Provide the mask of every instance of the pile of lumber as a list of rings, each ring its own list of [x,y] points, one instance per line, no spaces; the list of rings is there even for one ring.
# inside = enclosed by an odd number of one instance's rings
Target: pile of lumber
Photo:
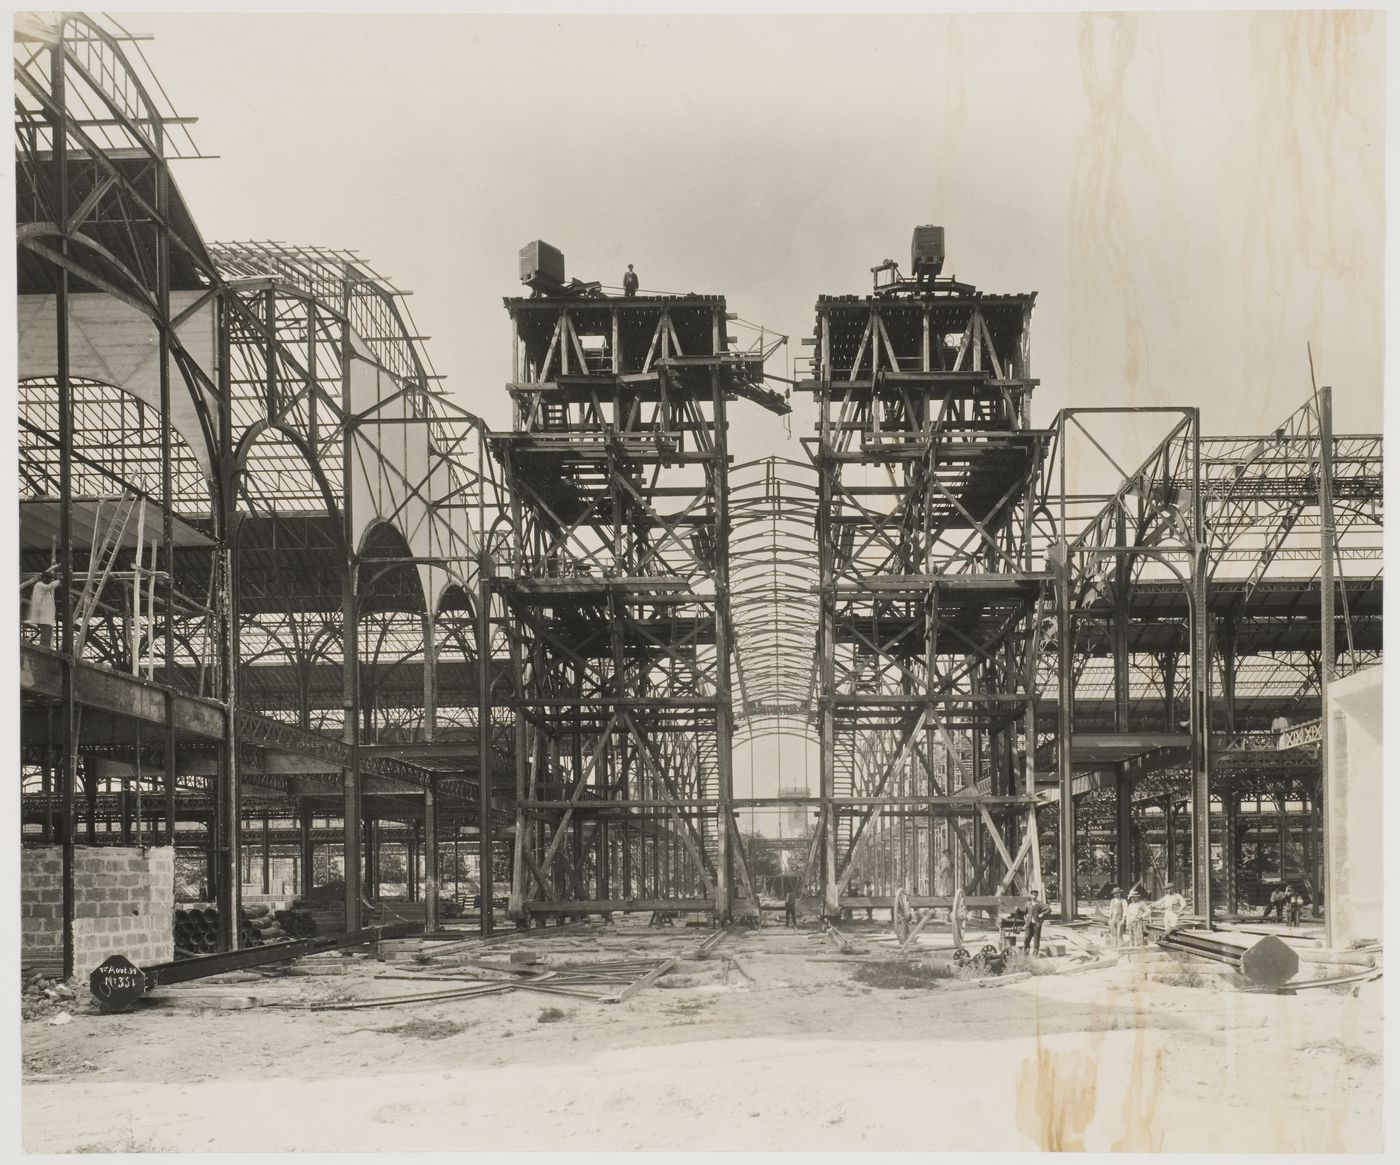
[[[291,911],[306,918],[313,928],[312,935],[335,935],[345,931],[344,883],[338,881],[312,888],[292,902]]]

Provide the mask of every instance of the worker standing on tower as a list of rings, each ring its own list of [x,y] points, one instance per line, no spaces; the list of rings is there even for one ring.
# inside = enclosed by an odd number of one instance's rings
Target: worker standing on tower
[[[623,286],[624,296],[629,297],[634,297],[639,289],[639,280],[633,269],[633,264],[629,264],[623,278]]]
[[[56,604],[55,593],[60,587],[57,564],[52,564],[28,585],[32,588],[25,621],[37,629],[40,645],[46,648],[53,647],[56,618]]]

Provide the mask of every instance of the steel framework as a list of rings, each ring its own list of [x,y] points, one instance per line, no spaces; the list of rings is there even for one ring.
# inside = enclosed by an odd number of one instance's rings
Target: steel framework
[[[879,876],[878,895],[906,887],[916,903],[947,905],[955,889],[995,897],[1039,880],[1033,757],[1018,750],[1017,740],[1032,728],[1036,614],[1048,579],[1030,558],[1030,499],[1048,437],[1031,427],[1027,329],[1035,295],[988,295],[960,282],[897,281],[867,297],[824,296],[818,300],[812,374],[798,388],[814,394],[819,408],[819,436],[804,439],[817,469],[821,615],[818,655],[822,803],[814,865],[826,911],[835,914],[856,871]],[[862,865],[863,853],[872,845],[885,859]]]
[[[1103,427],[1150,420],[1143,410],[1067,410],[1057,419],[1054,454],[1041,490],[1037,539],[1054,549],[1060,651],[1043,660],[1040,680],[1047,693],[1037,741],[1043,764],[1057,770],[1060,900],[1067,916],[1091,872],[1077,836],[1074,806],[1087,798],[1098,803],[1114,788],[1114,877],[1125,887],[1156,872],[1145,858],[1145,827],[1135,805],[1163,807],[1165,868],[1157,879],[1190,888],[1198,915],[1211,916],[1213,885],[1226,913],[1239,909],[1240,848],[1249,824],[1238,812],[1241,796],[1293,802],[1304,835],[1302,860],[1289,865],[1286,840],[1279,841],[1279,869],[1311,887],[1315,904],[1322,894],[1320,726],[1314,724],[1330,677],[1377,662],[1381,649],[1382,442],[1379,436],[1330,434],[1330,390],[1324,388],[1268,435],[1244,437],[1203,437],[1195,410],[1155,410],[1166,432],[1137,467],[1127,472],[1110,454]],[[1092,493],[1071,478],[1095,460],[1115,484],[1107,494]]]
[[[482,930],[491,930],[498,864],[515,923],[589,912],[702,909],[724,920],[758,906],[737,812],[766,805],[818,812],[795,879],[828,915],[908,889],[917,905],[1002,904],[1047,883],[1069,918],[1101,880],[1189,885],[1199,914],[1236,910],[1265,861],[1321,890],[1323,708],[1331,679],[1381,658],[1382,439],[1332,433],[1327,388],[1263,436],[1208,436],[1197,409],[1064,409],[1045,430],[1032,425],[1028,329],[1034,294],[992,295],[953,280],[892,277],[868,296],[822,296],[804,379],[820,415],[804,461],[729,462],[730,409],[741,401],[786,414],[786,397],[766,387],[765,361],[784,337],[743,338],[722,296],[605,296],[590,284],[507,302],[515,348],[512,429],[494,434],[445,395],[400,292],[352,252],[269,242],[205,244],[170,170],[201,155],[123,28],[104,17],[20,17],[15,35],[21,575],[26,586],[51,562],[61,572],[55,641],[33,626],[20,650],[24,837],[63,846],[65,933],[74,921],[73,846],[149,838],[204,853],[231,948],[250,839],[295,846],[303,871],[333,835],[344,865],[343,925],[359,927],[384,835],[422,855],[427,921],[435,924],[439,843],[468,837],[479,855]],[[772,733],[819,746],[820,788],[744,798],[734,793],[735,743]],[[1145,456],[1123,465],[1124,434],[1155,427]]]
[[[482,516],[498,503],[478,421],[444,398],[400,293],[351,253],[268,243],[206,246],[171,174],[171,161],[200,156],[126,31],[108,19],[70,14],[17,21],[15,48],[19,307],[21,571],[29,580],[52,561],[61,570],[56,641],[22,645],[23,779],[44,810],[30,815],[38,837],[63,845],[66,970],[71,972],[72,857],[84,794],[88,840],[95,843],[99,801],[120,795],[122,841],[143,835],[159,805],[158,837],[173,845],[181,822],[202,822],[227,945],[236,945],[244,788],[277,789],[292,820],[336,809],[343,820],[345,926],[355,929],[362,907],[363,843],[378,816],[419,823],[434,854],[439,799],[449,821],[491,831],[493,767],[509,781],[510,722],[481,742],[483,680],[494,680],[490,657],[477,650]]]
[[[734,820],[732,687],[734,640],[730,565],[729,407],[739,397],[781,413],[786,401],[763,385],[764,347],[737,348],[722,296],[521,297],[506,301],[515,336],[514,431],[491,436],[509,495],[511,556],[494,585],[509,603],[516,720],[515,861],[510,906],[516,921],[548,913],[710,908],[727,920],[737,897],[752,903],[753,892]]]

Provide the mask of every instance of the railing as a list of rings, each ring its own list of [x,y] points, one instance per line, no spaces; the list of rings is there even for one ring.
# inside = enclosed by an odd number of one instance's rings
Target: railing
[[[1287,728],[1276,735],[1278,751],[1282,751],[1309,746],[1316,746],[1321,744],[1322,721],[1318,719]]]

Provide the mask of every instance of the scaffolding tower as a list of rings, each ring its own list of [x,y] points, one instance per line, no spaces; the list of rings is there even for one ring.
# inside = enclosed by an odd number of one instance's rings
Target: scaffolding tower
[[[1033,758],[1018,742],[1032,734],[1037,615],[1049,578],[1031,558],[1030,503],[1048,435],[1031,427],[1027,332],[1034,294],[991,295],[950,279],[899,279],[895,278],[869,296],[822,296],[818,301],[812,374],[797,387],[816,396],[819,436],[803,439],[818,469],[821,615],[818,655],[822,812],[813,856],[825,911],[836,914],[855,874],[881,896],[907,887],[915,904],[948,905],[955,888],[995,905],[1010,891],[1039,885]]]
[[[511,555],[492,584],[509,606],[516,735],[515,843],[510,912],[518,923],[552,914],[710,909],[728,920],[736,898],[752,902],[754,893],[734,818],[731,595],[728,431],[730,405],[741,398],[781,414],[789,406],[762,383],[764,348],[737,349],[722,296],[612,296],[569,294],[506,300],[515,336],[514,430],[490,438],[510,495]]]

